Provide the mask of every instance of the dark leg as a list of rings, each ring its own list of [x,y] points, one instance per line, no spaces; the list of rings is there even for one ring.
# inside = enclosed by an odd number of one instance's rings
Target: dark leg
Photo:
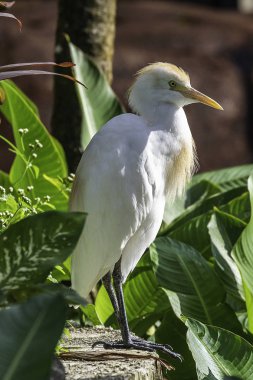
[[[174,358],[178,358],[182,360],[181,356],[173,351],[169,345],[164,345],[146,341],[144,339],[132,337],[129,329],[125,307],[122,286],[121,260],[121,258],[116,264],[112,275],[114,282],[114,286],[116,294],[117,300],[117,305],[115,301],[114,302],[116,306],[115,310],[116,314],[119,324],[121,330],[122,338],[122,342],[96,342],[93,346],[100,344],[102,344],[104,348],[109,349],[117,348],[122,349],[130,348],[138,350],[150,351],[159,350],[163,352],[168,354]]]
[[[121,258],[115,265],[113,273],[113,277],[115,290],[119,308],[119,318],[118,320],[123,340],[123,343],[127,345],[131,343],[131,337],[125,308],[123,292],[122,285],[123,280],[121,270]]]
[[[112,283],[111,274],[111,272],[108,272],[102,279],[102,281],[107,292],[111,301],[112,305],[114,309],[117,320],[119,320],[119,308],[117,299],[115,293]]]

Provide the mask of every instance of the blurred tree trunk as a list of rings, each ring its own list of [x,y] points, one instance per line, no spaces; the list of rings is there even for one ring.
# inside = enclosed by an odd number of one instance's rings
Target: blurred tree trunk
[[[72,42],[95,60],[104,72],[109,82],[112,80],[112,62],[114,47],[116,6],[116,0],[58,0],[58,22],[56,34],[55,55],[56,62],[62,62],[71,60],[66,40],[64,34],[69,35]],[[52,119],[52,132],[64,147],[70,171],[75,171],[81,156],[81,146],[80,142],[81,126],[81,114],[76,93],[75,87],[71,81],[64,80],[55,77],[54,86],[54,107]]]

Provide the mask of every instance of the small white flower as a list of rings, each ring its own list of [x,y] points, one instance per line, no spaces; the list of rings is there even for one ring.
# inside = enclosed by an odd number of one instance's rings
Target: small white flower
[[[24,195],[25,194],[24,189],[20,188],[17,190],[17,193],[20,195]]]
[[[50,202],[51,197],[49,195],[45,195],[47,196],[44,196],[44,198],[46,202]]]

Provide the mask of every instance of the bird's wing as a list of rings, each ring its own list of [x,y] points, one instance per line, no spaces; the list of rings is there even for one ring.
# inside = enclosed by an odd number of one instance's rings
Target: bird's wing
[[[120,257],[125,246],[138,229],[149,211],[152,203],[153,191],[152,184],[145,168],[145,151],[148,135],[146,125],[140,117],[130,114],[125,114],[113,119],[94,137],[84,153],[78,168],[70,200],[70,209],[74,211],[84,211],[88,213],[86,223],[81,237],[73,254],[72,263],[72,286],[82,294],[86,295],[101,277],[111,270]]]

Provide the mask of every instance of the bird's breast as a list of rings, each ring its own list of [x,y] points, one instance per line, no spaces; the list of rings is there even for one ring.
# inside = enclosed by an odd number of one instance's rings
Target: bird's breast
[[[183,134],[173,132],[164,130],[166,131],[160,131],[154,132],[154,136],[151,137],[150,146],[151,144],[151,166],[153,166],[150,172],[155,173],[155,181],[157,190],[161,192],[172,201],[174,200],[176,196],[181,195],[185,188],[186,184],[192,176],[195,166],[196,159],[194,142],[191,135],[190,130]]]

